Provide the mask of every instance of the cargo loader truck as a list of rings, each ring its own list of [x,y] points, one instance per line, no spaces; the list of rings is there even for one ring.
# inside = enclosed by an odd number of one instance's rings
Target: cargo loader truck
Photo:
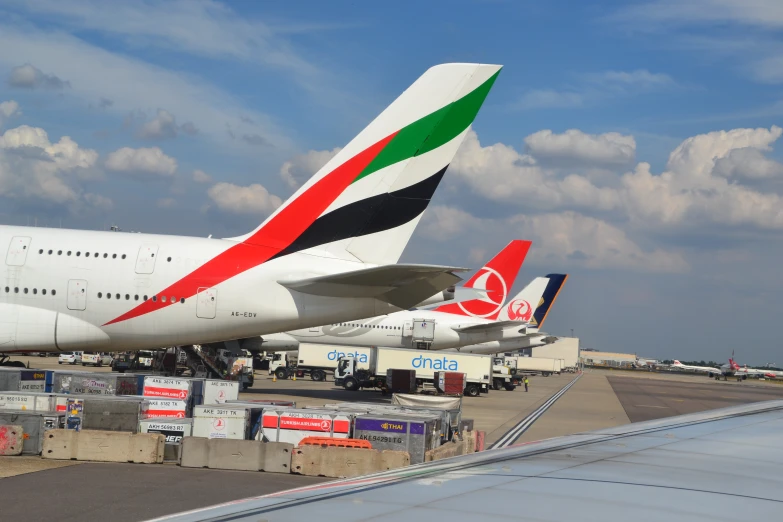
[[[513,390],[515,387],[507,370],[494,375],[493,358],[487,355],[450,353],[433,351],[423,351],[395,348],[371,347],[367,368],[362,368],[359,360],[351,354],[340,358],[335,371],[335,384],[351,391],[367,388],[386,389],[387,369],[415,369],[417,385],[429,383],[434,385],[435,372],[441,370],[466,373],[465,395],[475,397],[488,392],[490,386],[495,387],[496,382],[508,390]]]

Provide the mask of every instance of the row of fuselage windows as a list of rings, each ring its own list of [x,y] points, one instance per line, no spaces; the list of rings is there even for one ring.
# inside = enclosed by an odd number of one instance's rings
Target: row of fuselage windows
[[[395,326],[377,325],[373,325],[353,323],[337,323],[332,326],[342,326],[351,327],[366,328],[394,330],[400,330],[402,327]]]
[[[141,297],[142,301],[147,301],[149,297],[146,295],[141,296],[137,294],[132,296],[128,293],[123,295],[118,293],[115,294],[98,292],[96,297],[101,298],[121,300],[124,296],[124,300],[131,300],[132,297],[134,301],[139,301]],[[159,300],[163,303],[177,303],[177,296],[161,296],[153,295],[151,299],[154,303]],[[179,303],[184,304],[185,302],[185,298],[179,298]]]
[[[39,254],[43,255],[45,253],[49,255],[57,255],[59,256],[64,254],[67,256],[75,255],[77,257],[81,257],[82,253],[81,251],[75,251],[77,252],[59,250],[55,251],[51,249],[45,252],[44,249],[39,249]],[[84,257],[88,257],[92,256],[97,258],[98,257],[108,258],[110,254],[106,253],[102,254],[98,252],[91,253],[89,252],[84,252]],[[115,253],[110,255],[112,259],[116,259],[119,255]],[[122,254],[119,259],[126,259],[126,254]]]
[[[6,293],[18,293],[38,295],[39,289],[35,288],[30,289],[26,288],[15,287],[13,288],[6,286],[4,289]],[[154,303],[159,300],[164,303],[168,302],[173,303],[177,303],[177,297],[173,296],[170,297],[153,295],[151,299]],[[124,295],[117,293],[115,294],[98,292],[96,297],[103,298],[121,300]],[[47,295],[56,296],[56,290],[41,289],[40,292],[41,295]],[[131,300],[131,294],[124,294],[125,300]],[[140,297],[139,295],[134,295],[132,300],[139,301]],[[144,302],[150,298],[146,295],[141,296]],[[181,304],[185,304],[185,298],[180,298],[179,301]]]
[[[20,293],[27,294],[32,293],[33,295],[37,295],[39,291],[37,288],[28,289],[30,288],[25,288],[13,287],[13,293]],[[53,289],[49,291],[46,289],[41,289],[40,292],[43,295],[47,295],[55,296],[57,291]],[[10,293],[12,288],[6,286],[4,289],[6,293]]]

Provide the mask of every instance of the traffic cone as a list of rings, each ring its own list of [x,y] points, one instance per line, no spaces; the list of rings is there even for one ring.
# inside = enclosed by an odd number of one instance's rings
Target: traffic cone
[[[294,372],[292,376],[292,380],[295,381],[296,381],[296,373]]]
[[[273,374],[273,382],[277,382],[277,379],[276,374]]]

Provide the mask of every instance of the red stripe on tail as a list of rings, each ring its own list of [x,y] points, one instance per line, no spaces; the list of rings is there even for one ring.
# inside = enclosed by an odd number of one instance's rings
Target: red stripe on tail
[[[267,261],[289,245],[315,221],[359,175],[391,140],[395,136],[395,132],[351,158],[318,181],[283,208],[265,225],[244,241],[231,247],[167,288],[159,292],[158,296],[174,297],[178,300],[195,296],[199,288],[213,287],[235,276]],[[169,301],[164,303],[160,298],[148,300],[118,317],[104,324],[106,326],[140,316],[177,303]]]

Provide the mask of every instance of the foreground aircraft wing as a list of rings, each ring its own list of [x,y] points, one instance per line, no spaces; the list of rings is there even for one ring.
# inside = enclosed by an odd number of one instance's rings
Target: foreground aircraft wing
[[[521,334],[527,326],[527,322],[520,321],[506,320],[504,321],[497,321],[490,323],[477,324],[464,326],[453,326],[452,329],[460,333],[481,333],[500,332],[506,329],[514,328],[518,329]]]
[[[433,265],[395,264],[336,274],[298,279],[279,280],[278,283],[292,290],[307,294],[332,297],[372,297],[403,309],[412,307],[436,293],[447,288],[462,280],[454,273],[470,270],[465,268],[450,267]]]
[[[779,520],[783,496],[781,437],[783,426],[783,401],[770,401],[632,424],[467,455],[358,478],[337,481],[197,510],[164,519],[183,522],[211,520],[256,521],[316,520],[338,514],[342,522],[373,520],[409,522],[443,520],[454,522],[474,522],[478,520],[599,521],[657,520],[695,521],[736,519],[738,505],[755,519]]]

